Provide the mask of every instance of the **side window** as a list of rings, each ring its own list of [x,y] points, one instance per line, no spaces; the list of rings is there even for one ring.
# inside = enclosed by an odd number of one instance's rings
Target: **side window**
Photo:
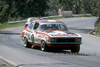
[[[31,30],[33,29],[33,24],[31,24],[27,27]]]
[[[35,23],[34,30],[39,30],[39,23]]]

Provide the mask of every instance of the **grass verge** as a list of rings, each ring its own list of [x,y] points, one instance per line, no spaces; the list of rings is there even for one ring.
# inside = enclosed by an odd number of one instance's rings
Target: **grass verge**
[[[8,24],[9,23],[0,24],[0,30],[2,30],[8,28],[19,27],[25,25],[25,23],[23,21],[22,23],[18,23]]]
[[[95,24],[94,30],[89,33],[98,37],[100,37],[100,17],[97,22]]]
[[[47,20],[54,20],[63,19],[67,17],[56,17],[54,18],[50,18]]]
[[[95,25],[95,35],[100,37],[100,18],[99,18]]]

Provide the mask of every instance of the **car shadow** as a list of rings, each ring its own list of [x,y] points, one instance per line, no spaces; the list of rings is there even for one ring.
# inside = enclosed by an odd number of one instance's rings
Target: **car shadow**
[[[77,53],[73,53],[69,50],[51,50],[45,51],[41,51],[39,47],[38,47],[33,50],[38,50],[38,51],[37,55],[42,56],[56,56],[56,55],[60,56],[58,55],[63,56],[65,55],[70,56],[68,55],[73,56],[96,56],[96,54],[88,53],[81,52]]]
[[[85,53],[81,52],[77,53],[73,53],[69,50],[60,50],[62,51],[58,50],[60,51],[48,51],[46,52],[52,53],[58,55],[64,55],[77,56],[95,56],[97,54]]]

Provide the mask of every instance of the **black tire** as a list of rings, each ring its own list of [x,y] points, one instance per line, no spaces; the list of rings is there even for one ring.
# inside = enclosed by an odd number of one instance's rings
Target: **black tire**
[[[25,47],[27,48],[31,48],[31,46],[28,41],[27,38],[24,38]]]
[[[79,46],[75,46],[71,48],[71,52],[74,53],[78,53],[80,50],[80,44]]]
[[[41,45],[41,50],[43,51],[47,51],[48,48],[44,40],[43,42],[42,40]]]

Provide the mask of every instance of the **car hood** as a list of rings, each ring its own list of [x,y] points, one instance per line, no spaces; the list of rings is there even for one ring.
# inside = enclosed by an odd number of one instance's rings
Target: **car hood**
[[[67,31],[60,31],[56,30],[58,31],[45,31],[43,32],[51,37],[82,37],[78,34]]]

